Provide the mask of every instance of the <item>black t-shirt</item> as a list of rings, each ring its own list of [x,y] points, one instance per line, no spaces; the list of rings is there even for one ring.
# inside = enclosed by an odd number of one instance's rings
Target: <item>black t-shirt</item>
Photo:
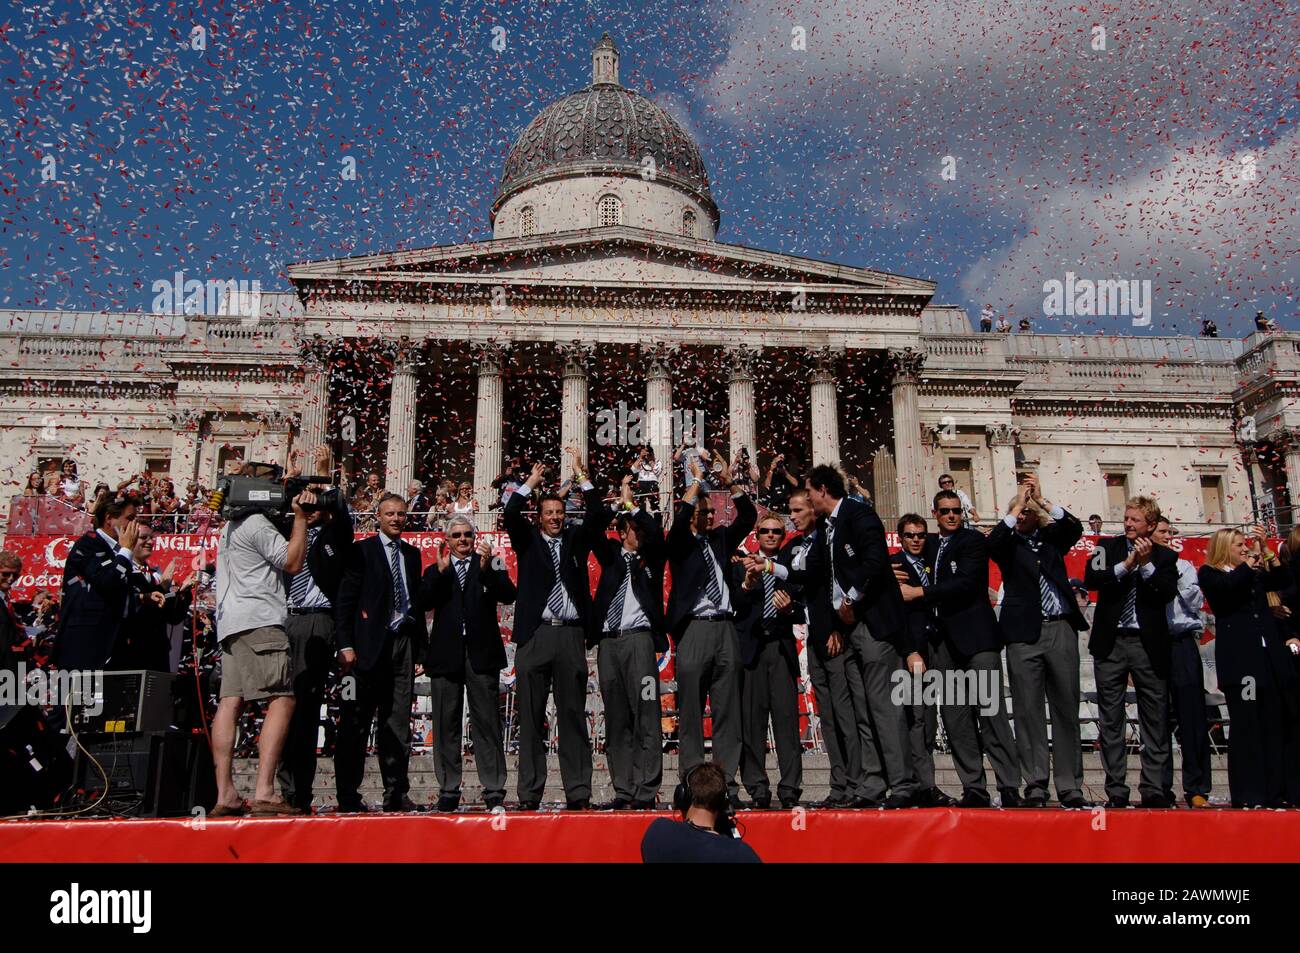
[[[652,821],[645,834],[641,846],[643,863],[762,863],[752,847],[738,839],[698,829],[686,823],[663,818]]]

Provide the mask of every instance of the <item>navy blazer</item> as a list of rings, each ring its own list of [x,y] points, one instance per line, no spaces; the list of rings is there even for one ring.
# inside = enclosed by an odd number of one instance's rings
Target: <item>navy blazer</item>
[[[652,632],[655,651],[660,654],[668,651],[663,595],[664,589],[664,571],[667,553],[661,518],[639,508],[630,515],[640,532],[642,545],[633,562],[634,574],[629,589],[648,618]],[[602,569],[593,602],[593,641],[605,638],[604,626],[610,607],[626,573],[627,564],[623,557],[623,544],[603,533],[592,540],[593,550]]]
[[[939,634],[934,609],[922,600],[915,600],[903,604],[907,630],[907,655],[914,652],[921,654],[928,664],[929,657],[928,651],[931,644],[938,644]],[[924,588],[918,572],[902,551],[891,555],[891,565],[903,570],[908,576],[910,585]]]
[[[1044,574],[1053,584],[1063,602],[1067,620],[1076,633],[1090,628],[1078,607],[1064,562],[1064,555],[1083,535],[1082,522],[1065,510],[1063,517],[1038,530],[1039,549],[1036,553],[1021,535],[1001,521],[993,529],[987,538],[990,556],[1000,569],[1004,589],[1000,622],[1007,643],[1035,644],[1041,636],[1042,618],[1042,597],[1038,579]]]
[[[518,591],[504,568],[481,569],[481,557],[475,552],[470,557],[464,588],[460,585],[453,559],[442,572],[435,563],[425,571],[421,584],[421,602],[425,609],[435,612],[424,664],[429,675],[464,677],[466,659],[476,674],[492,674],[506,668],[507,662],[498,619],[497,605],[514,603]]]
[[[512,642],[520,647],[531,639],[542,621],[543,612],[555,583],[555,573],[548,543],[543,540],[541,530],[524,515],[525,502],[530,498],[537,499],[536,490],[525,496],[517,491],[511,494],[504,507],[503,522],[517,557],[517,595]],[[594,488],[584,492],[585,510],[580,524],[563,528],[560,538],[561,581],[578,614],[577,625],[583,628],[590,641],[592,626],[591,596],[588,560],[594,539],[606,530],[610,511],[601,505],[600,493]]]
[[[357,543],[351,549],[335,603],[335,636],[339,650],[353,649],[357,654],[356,665],[360,671],[369,671],[377,665],[388,642],[390,621],[393,613],[393,577],[380,535],[376,534]],[[418,549],[403,540],[399,547],[404,561],[409,608],[403,629],[413,641],[413,657],[422,652],[426,635],[421,590],[421,559]]]
[[[959,653],[967,658],[984,651],[999,651],[1002,647],[1002,633],[989,599],[989,557],[987,539],[978,530],[959,528],[950,536],[941,560],[937,560],[940,538],[936,534],[927,539],[923,554],[933,582],[925,591],[924,604],[935,609],[940,635],[946,636]]]
[[[836,579],[845,593],[855,589],[860,597],[852,604],[855,620],[866,624],[871,635],[876,640],[891,643],[903,654],[907,653],[906,624],[903,602],[898,582],[894,576],[883,525],[873,507],[846,497],[840,501],[839,514],[835,521],[833,542],[828,555]],[[829,540],[828,519],[824,517],[818,524]],[[833,598],[833,587],[828,587],[828,597]]]
[[[761,581],[750,591],[743,590],[745,571],[743,565],[737,564],[733,567],[735,591],[738,595],[738,608],[736,626],[740,645],[742,665],[752,667],[756,662],[763,645],[774,641],[778,643],[780,652],[790,669],[792,677],[798,677],[799,670],[793,626],[803,620],[802,594],[794,582],[774,577],[775,591],[790,594],[790,605],[765,624],[763,618],[765,590]],[[789,568],[792,552],[787,545],[776,553],[775,561]]]
[[[1096,658],[1104,658],[1110,654],[1116,640],[1119,620],[1129,591],[1137,587],[1136,612],[1141,641],[1157,675],[1168,675],[1171,655],[1171,640],[1168,630],[1166,607],[1178,594],[1177,554],[1166,547],[1153,544],[1151,562],[1155,569],[1149,578],[1143,576],[1140,569],[1127,573],[1122,581],[1115,578],[1114,568],[1128,557],[1128,546],[1124,535],[1101,539],[1088,560],[1084,583],[1098,594],[1089,643],[1090,653]]]
[[[695,510],[695,503],[683,500],[678,506],[667,539],[669,564],[671,568],[672,584],[668,606],[668,624],[675,641],[680,641],[689,623],[706,585],[706,562],[691,526]],[[736,607],[736,580],[729,570],[732,555],[752,530],[757,518],[756,509],[748,494],[733,497],[737,513],[735,520],[728,526],[714,528],[706,536],[727,587],[734,612]]]
[[[103,669],[109,662],[123,625],[131,588],[132,565],[129,556],[118,556],[96,530],[91,530],[77,540],[66,559],[62,587],[59,628],[52,651],[52,661],[61,668],[71,670]]]

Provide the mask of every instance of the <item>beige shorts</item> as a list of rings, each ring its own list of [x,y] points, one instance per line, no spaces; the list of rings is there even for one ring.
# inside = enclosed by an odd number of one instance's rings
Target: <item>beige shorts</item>
[[[222,641],[222,672],[220,698],[237,697],[249,701],[293,694],[290,670],[291,666],[288,637],[283,627],[269,626],[247,630]]]

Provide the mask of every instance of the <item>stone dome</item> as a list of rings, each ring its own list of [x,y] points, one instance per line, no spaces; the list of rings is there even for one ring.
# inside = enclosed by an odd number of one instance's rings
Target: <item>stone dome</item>
[[[663,108],[618,83],[618,51],[606,33],[593,52],[593,84],[544,108],[529,124],[509,152],[492,207],[492,220],[511,197],[539,183],[572,176],[616,176],[656,181],[684,191],[717,222],[717,211],[710,194],[708,175],[699,148],[679,123]]]

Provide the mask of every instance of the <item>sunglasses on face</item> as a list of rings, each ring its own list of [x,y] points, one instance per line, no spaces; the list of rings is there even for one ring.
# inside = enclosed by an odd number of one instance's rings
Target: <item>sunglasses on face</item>
[[[947,507],[938,509],[937,512],[940,515],[960,515],[962,511],[961,507],[953,508]]]
[[[783,535],[785,530],[777,528],[763,528],[756,531],[756,535]]]
[[[925,539],[927,534],[924,532],[905,532],[900,535],[907,539]]]
[[[940,487],[954,486],[953,481],[949,480],[940,481]]]
[[[448,534],[448,538],[450,539],[473,538],[473,532],[456,532]]]
[[[18,573],[16,570],[4,569],[0,569],[0,578],[16,577]]]

